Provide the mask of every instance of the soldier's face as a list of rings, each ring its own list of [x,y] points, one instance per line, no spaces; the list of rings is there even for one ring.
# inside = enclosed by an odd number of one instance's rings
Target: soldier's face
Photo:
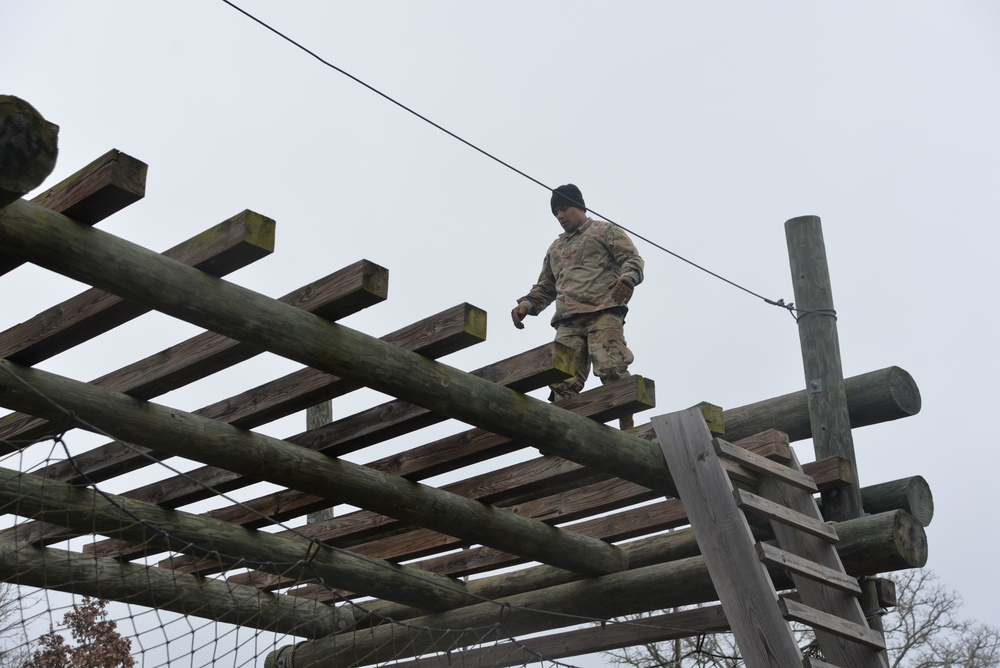
[[[575,207],[562,206],[557,208],[554,214],[565,232],[575,232],[587,219],[586,211],[582,209]]]

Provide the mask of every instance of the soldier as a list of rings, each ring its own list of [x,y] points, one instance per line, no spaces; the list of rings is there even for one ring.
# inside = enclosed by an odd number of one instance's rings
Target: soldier
[[[526,315],[537,315],[554,301],[556,305],[551,324],[556,330],[556,342],[566,345],[575,351],[577,361],[575,377],[550,386],[550,402],[572,397],[582,390],[592,365],[596,376],[606,383],[629,375],[627,368],[634,358],[625,341],[623,328],[628,302],[635,288],[643,279],[644,263],[630,238],[616,225],[588,217],[581,190],[573,184],[558,186],[551,195],[551,210],[565,231],[549,246],[538,281],[511,312],[514,326],[523,330]],[[621,418],[621,428],[632,428],[632,418]]]

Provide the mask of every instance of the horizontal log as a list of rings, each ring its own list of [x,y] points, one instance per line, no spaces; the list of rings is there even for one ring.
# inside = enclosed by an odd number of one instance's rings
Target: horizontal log
[[[148,166],[143,162],[116,149],[112,149],[51,188],[32,198],[32,202],[67,216],[84,225],[94,225],[143,198],[145,194],[145,186]]]
[[[869,486],[862,489],[862,502],[865,511],[870,514],[875,514],[891,510],[900,509],[904,510],[915,517],[923,527],[929,526],[934,514],[933,496],[926,480],[920,476],[915,476],[886,482]]]
[[[839,523],[835,526],[842,540],[836,546],[846,572],[856,577],[921,567],[926,564],[927,554],[926,534],[916,519],[902,511],[892,511]],[[635,535],[645,537],[620,545],[627,554],[632,569],[678,561],[698,556],[700,548],[692,530],[688,527],[649,537],[649,526],[642,526]],[[510,573],[468,581],[469,592],[490,599],[498,599],[563,584],[579,579],[576,575],[546,566],[535,566]],[[629,535],[624,521],[599,524],[606,519],[592,520],[592,529],[585,523],[574,524],[574,529],[593,537],[608,536],[607,540],[617,540],[617,535]],[[373,600],[364,604],[375,620],[382,617],[408,620],[422,612]],[[666,512],[673,512],[674,528],[687,524],[686,514],[678,500],[661,501],[662,509],[652,513],[663,518],[664,526],[671,528]],[[309,586],[304,586],[286,593],[330,600],[329,591]],[[467,569],[446,567],[443,556],[434,572],[458,577]],[[779,589],[794,586],[786,574],[772,571],[770,576]],[[431,570],[427,561],[410,564],[424,570]],[[507,566],[508,560],[497,560],[490,568]],[[641,513],[643,509],[639,508],[627,513]],[[717,600],[709,597],[694,602]],[[457,563],[462,555],[452,555]],[[673,603],[665,607],[676,607],[682,603]]]
[[[3,168],[0,172],[0,208],[7,206],[43,183],[55,167],[58,151],[58,127],[46,121],[32,105],[14,96],[0,95],[0,164]]]
[[[91,381],[95,385],[143,399],[150,399],[177,389],[260,354],[264,349],[210,332],[205,332],[141,360]],[[388,270],[364,259],[323,278],[313,282],[286,295],[279,300],[331,320],[342,318],[382,301],[387,297]],[[130,470],[127,463],[119,463],[111,448],[121,449],[121,444],[110,444],[92,450],[58,466],[68,467],[93,482]],[[29,440],[41,437],[50,427],[47,423],[31,416],[21,416],[0,420],[0,438],[7,439],[19,438]],[[61,470],[50,467],[39,473],[57,479],[69,480]]]
[[[42,548],[0,541],[0,580],[23,586],[42,588],[143,606],[224,623],[310,638],[324,637],[353,626],[352,606],[333,606],[286,595],[268,593],[252,587],[243,587],[215,580],[186,575],[111,559],[96,558],[54,548]]]
[[[356,384],[306,368],[231,398],[198,410],[195,414],[248,428],[256,425],[256,421],[266,422],[265,416],[281,416],[307,407],[320,391],[325,399],[355,390]],[[485,313],[471,305],[462,304],[391,333],[382,338],[402,345],[415,346],[418,351],[429,355],[461,348],[485,339]],[[71,482],[93,482],[127,470],[134,470],[171,456],[170,452],[159,452],[130,443],[112,442],[76,457],[70,461],[53,465],[51,472],[62,473]],[[210,497],[217,491],[235,489],[233,482],[243,477],[234,472],[215,466],[199,468],[125,493],[128,497],[174,507]],[[66,538],[66,528],[28,525],[19,528],[21,539],[45,545]],[[116,542],[116,549],[131,549]],[[0,531],[0,539],[7,539],[7,533]]]
[[[138,400],[40,370],[4,361],[0,361],[0,405],[51,419],[68,419],[81,428],[109,430],[124,441],[160,450],[284,486],[327,497],[333,503],[348,503],[504,550],[522,553],[528,558],[590,575],[626,569],[627,564],[621,551],[613,546],[423,485],[295,446],[271,437],[247,431],[189,413]],[[492,383],[468,376],[491,387]],[[440,364],[423,358],[426,365]]]
[[[98,289],[90,289],[0,333],[0,356],[22,364],[33,365],[80,344],[150,311],[150,307]],[[249,211],[245,211],[164,252],[163,257],[185,263],[208,274],[223,276],[247,265],[272,252],[274,247],[274,221]],[[97,267],[108,265],[96,255],[90,261]],[[49,211],[36,206],[37,211]]]
[[[407,625],[395,624],[372,628],[369,634],[354,634],[351,644],[336,636],[302,643],[291,650],[283,648],[266,656],[265,666],[274,666],[279,651],[298,668],[322,667],[327,668],[347,667],[359,655],[374,663],[432,652],[449,650],[469,644],[498,642],[514,636],[545,631],[576,624],[580,617],[607,619],[624,615],[709,602],[717,600],[714,586],[701,556],[694,556],[637,568],[624,572],[539,588],[521,589],[524,593],[504,594],[475,580],[469,582],[469,591],[483,595],[491,601],[452,611],[418,617],[392,616],[397,620],[408,619]],[[520,581],[520,586],[531,586],[531,568],[501,577],[509,582]],[[770,571],[777,588],[787,588],[791,583],[781,572]],[[893,571],[903,554],[887,560],[880,572]],[[494,635],[485,632],[496,620],[502,605],[503,621]],[[366,602],[365,608],[382,614],[387,609],[376,602]],[[478,628],[476,641],[463,636],[461,629]],[[845,559],[845,567],[853,574],[849,559]],[[838,524],[839,529],[860,519]],[[919,523],[911,519],[912,524],[920,531]],[[361,626],[365,620],[355,620]]]
[[[851,428],[857,428],[912,416],[918,413],[921,407],[920,393],[911,375],[899,367],[889,367],[884,369],[848,378],[844,382]],[[811,434],[808,412],[808,396],[805,389],[774,398],[725,411],[725,438],[729,440],[738,439],[772,428],[785,432],[793,442],[810,438]]]
[[[369,593],[412,605],[438,610],[479,601],[466,593],[464,585],[458,581],[323,546],[310,541],[289,539],[264,532],[251,532],[216,520],[140,502],[7,469],[0,468],[0,496],[6,512],[43,521],[64,524],[78,533],[94,532],[154,546],[159,550],[176,550],[210,557],[215,554],[240,555],[243,564],[281,574],[297,572],[304,579],[336,582],[350,591]]]
[[[443,654],[432,655],[394,663],[392,668],[451,668],[455,666],[500,668],[508,666],[525,666],[539,662],[543,656],[546,662],[639,645],[662,642],[728,631],[729,625],[722,607],[715,605],[643,617],[632,622],[613,622],[560,633],[556,633],[466,649],[459,649]]]
[[[336,323],[332,323],[225,281],[206,281],[203,274],[95,228],[84,228],[53,212],[20,201],[0,210],[0,243],[40,265],[230,337],[259,344],[274,353],[485,429],[585,464],[591,465],[672,496],[675,491],[658,447],[635,436],[580,417],[541,401],[399,348]],[[94,263],[92,257],[114,257],[114,262]]]

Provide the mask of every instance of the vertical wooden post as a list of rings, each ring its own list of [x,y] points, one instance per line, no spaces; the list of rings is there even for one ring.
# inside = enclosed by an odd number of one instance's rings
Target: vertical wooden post
[[[813,442],[817,459],[838,456],[849,460],[855,469],[855,484],[823,494],[823,513],[827,520],[841,521],[862,516],[860,488],[844,383],[830,279],[820,219],[816,216],[803,216],[788,220],[785,224],[786,237],[793,285]]]
[[[313,406],[306,409],[306,426],[307,430],[311,430],[333,422],[333,412],[332,399]],[[307,524],[317,523],[334,517],[334,507],[323,509],[307,514]]]
[[[846,398],[831,284],[820,218],[816,216],[801,216],[786,221],[785,228],[804,369],[812,436],[817,459],[833,456],[843,457],[850,462],[855,472],[854,484],[823,493],[823,514],[826,520],[841,521],[863,517],[864,513],[861,500],[860,483]],[[864,611],[876,608],[874,584],[866,579],[862,584],[861,606]],[[873,630],[883,631],[881,618],[876,616],[868,619]]]

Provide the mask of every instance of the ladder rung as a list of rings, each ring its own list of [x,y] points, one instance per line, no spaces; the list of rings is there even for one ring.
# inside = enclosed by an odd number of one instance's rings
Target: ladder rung
[[[815,493],[818,489],[814,480],[809,476],[793,468],[777,463],[750,451],[715,437],[712,442],[717,454],[756,472],[782,481],[804,490]]]
[[[762,562],[776,566],[818,582],[821,582],[845,592],[857,596],[861,594],[861,588],[856,580],[843,572],[803,558],[769,544],[757,542],[756,547],[757,553]]]
[[[839,540],[836,530],[831,526],[820,520],[798,512],[785,506],[738,488],[733,491],[738,508],[753,511],[770,519],[795,528],[833,543]]]
[[[861,625],[831,614],[815,609],[793,600],[782,598],[777,602],[785,619],[793,620],[864,645],[876,650],[885,650],[884,641],[881,634],[866,625]]]

